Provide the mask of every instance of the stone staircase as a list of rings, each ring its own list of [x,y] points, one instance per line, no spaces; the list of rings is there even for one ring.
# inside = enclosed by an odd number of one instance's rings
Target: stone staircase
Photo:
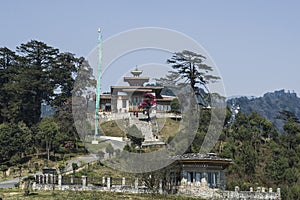
[[[135,125],[141,132],[145,138],[144,142],[143,142],[142,146],[148,146],[161,145],[165,145],[165,144],[162,140],[158,135],[154,135],[153,130],[153,125],[158,124],[154,122],[150,122],[139,120],[138,118],[132,117],[130,118],[129,119],[129,124],[130,126]]]

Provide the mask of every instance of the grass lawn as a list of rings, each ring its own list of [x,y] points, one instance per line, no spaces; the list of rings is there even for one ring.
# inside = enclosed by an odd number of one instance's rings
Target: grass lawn
[[[179,196],[175,195],[169,195],[147,194],[135,194],[119,193],[88,191],[37,191],[33,192],[28,196],[24,196],[24,192],[20,190],[12,190],[6,189],[4,190],[0,190],[0,197],[5,200],[28,200],[32,199],[37,200],[95,200],[93,199],[102,200],[120,200],[118,199],[127,200],[195,200],[195,198]]]
[[[105,148],[107,147],[109,143],[107,142],[101,141],[100,140],[98,144],[92,144],[92,140],[95,140],[91,137],[87,137],[85,141],[87,143],[85,143],[88,150],[90,150],[88,151],[92,153],[96,153],[100,151],[101,151],[105,152]]]
[[[124,129],[125,128],[123,124],[124,124],[122,120],[112,120],[114,121],[109,121],[105,122],[100,125],[102,129],[106,136],[119,137],[123,137],[124,135],[124,133],[122,129]],[[120,125],[121,127],[121,128],[119,127]]]
[[[158,118],[157,121],[159,128],[160,129],[159,134],[166,143],[169,137],[173,137],[176,135],[179,130],[180,121],[177,121],[173,119],[169,118]],[[121,130],[119,126],[122,126],[120,127],[124,128],[124,122],[121,121],[123,120],[119,120],[115,121],[109,121],[105,122],[100,125],[106,136],[122,137],[124,136],[124,132]]]
[[[164,125],[163,127],[160,131],[159,134],[165,142],[167,142],[170,136],[171,137],[175,137],[179,130],[180,121],[176,121],[176,120],[169,118],[165,118],[167,119],[157,119],[160,120],[166,120],[164,121]]]

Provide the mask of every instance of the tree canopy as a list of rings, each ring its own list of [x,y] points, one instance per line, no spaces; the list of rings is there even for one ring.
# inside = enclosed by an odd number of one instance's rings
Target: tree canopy
[[[32,40],[18,46],[15,51],[9,49],[5,47],[0,48],[0,130],[1,146],[6,146],[2,150],[0,157],[0,163],[6,163],[10,165],[14,163],[18,163],[22,158],[28,154],[37,154],[47,152],[48,158],[51,151],[55,154],[63,149],[65,145],[71,141],[73,145],[78,144],[79,138],[74,125],[74,121],[72,115],[72,107],[71,100],[74,89],[75,80],[83,64],[85,65],[85,69],[90,72],[91,68],[83,58],[77,58],[74,54],[67,52],[60,52],[58,49],[36,40]],[[50,105],[55,112],[51,119],[42,119],[41,112],[42,105]]]
[[[181,52],[176,52],[172,57],[172,58],[167,60],[167,63],[172,65],[172,67],[176,72],[179,76],[180,78],[184,79],[189,82],[191,86],[194,90],[197,83],[204,84],[215,81],[221,78],[217,77],[208,73],[213,71],[213,68],[204,63],[205,59],[207,58],[202,55],[191,51],[185,50]]]
[[[174,69],[168,73],[165,77],[157,80],[159,84],[164,85],[176,85],[189,84],[192,89],[195,93],[200,104],[204,106],[208,106],[210,101],[208,92],[207,84],[215,82],[220,79],[220,77],[213,75],[213,68],[205,63],[206,57],[202,55],[188,50],[185,50],[181,52],[175,52],[171,58],[166,61]]]
[[[152,106],[156,104],[156,101],[154,96],[150,93],[146,93],[144,96],[143,101],[140,103],[139,108],[145,109],[144,110],[145,114],[147,114],[148,120],[149,122],[150,120],[150,111]]]

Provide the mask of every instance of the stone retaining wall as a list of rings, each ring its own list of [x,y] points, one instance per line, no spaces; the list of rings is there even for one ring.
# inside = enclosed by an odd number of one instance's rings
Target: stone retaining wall
[[[278,188],[276,192],[273,192],[273,189],[271,188],[270,187],[268,191],[264,188],[257,187],[257,191],[253,191],[253,188],[250,188],[250,191],[240,191],[238,186],[235,189],[235,191],[227,191],[215,189],[212,189],[208,187],[178,187],[178,194],[189,196],[205,198],[205,199],[224,200],[276,200],[280,200],[281,198],[280,188]]]
[[[91,184],[88,184],[88,180],[86,176],[82,176],[80,181],[73,182],[73,178],[71,176],[71,184],[64,184],[62,175],[58,175],[56,181],[56,176],[44,175],[37,175],[36,180],[31,187],[35,190],[76,190],[80,191],[89,190],[118,192],[135,193],[157,193],[161,194],[172,193],[176,193],[180,195],[196,197],[200,197],[205,199],[224,200],[281,200],[280,188],[279,187],[275,193],[271,187],[267,190],[263,187],[258,187],[255,192],[252,187],[249,191],[240,191],[238,186],[235,189],[235,191],[227,191],[216,189],[209,188],[207,185],[193,186],[173,186],[172,190],[164,191],[163,188],[162,180],[160,180],[159,187],[158,191],[154,192],[155,191],[150,190],[145,186],[144,181],[140,186],[137,177],[131,185],[126,185],[126,179],[123,177],[121,181],[118,185],[113,183],[111,178],[107,177],[108,178],[103,177],[101,186],[95,186]]]

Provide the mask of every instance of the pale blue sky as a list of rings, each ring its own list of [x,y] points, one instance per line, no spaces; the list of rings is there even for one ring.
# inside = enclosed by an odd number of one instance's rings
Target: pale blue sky
[[[62,50],[74,53],[78,56],[86,56],[97,44],[97,27],[101,24],[104,39],[123,31],[134,28],[145,27],[160,27],[172,29],[179,31],[193,38],[206,49],[220,70],[228,96],[235,95],[261,95],[266,92],[284,88],[290,90],[294,90],[300,95],[299,73],[300,69],[300,11],[300,1],[264,0],[245,1],[241,0],[231,1],[196,0],[192,1],[150,0],[146,1],[140,0],[111,0],[105,1],[53,0],[49,1],[41,0],[29,0],[23,1],[7,0],[1,1],[0,24],[0,47],[6,46],[14,51],[15,47],[32,39],[37,39]],[[131,65],[135,66],[139,61],[132,60]]]

